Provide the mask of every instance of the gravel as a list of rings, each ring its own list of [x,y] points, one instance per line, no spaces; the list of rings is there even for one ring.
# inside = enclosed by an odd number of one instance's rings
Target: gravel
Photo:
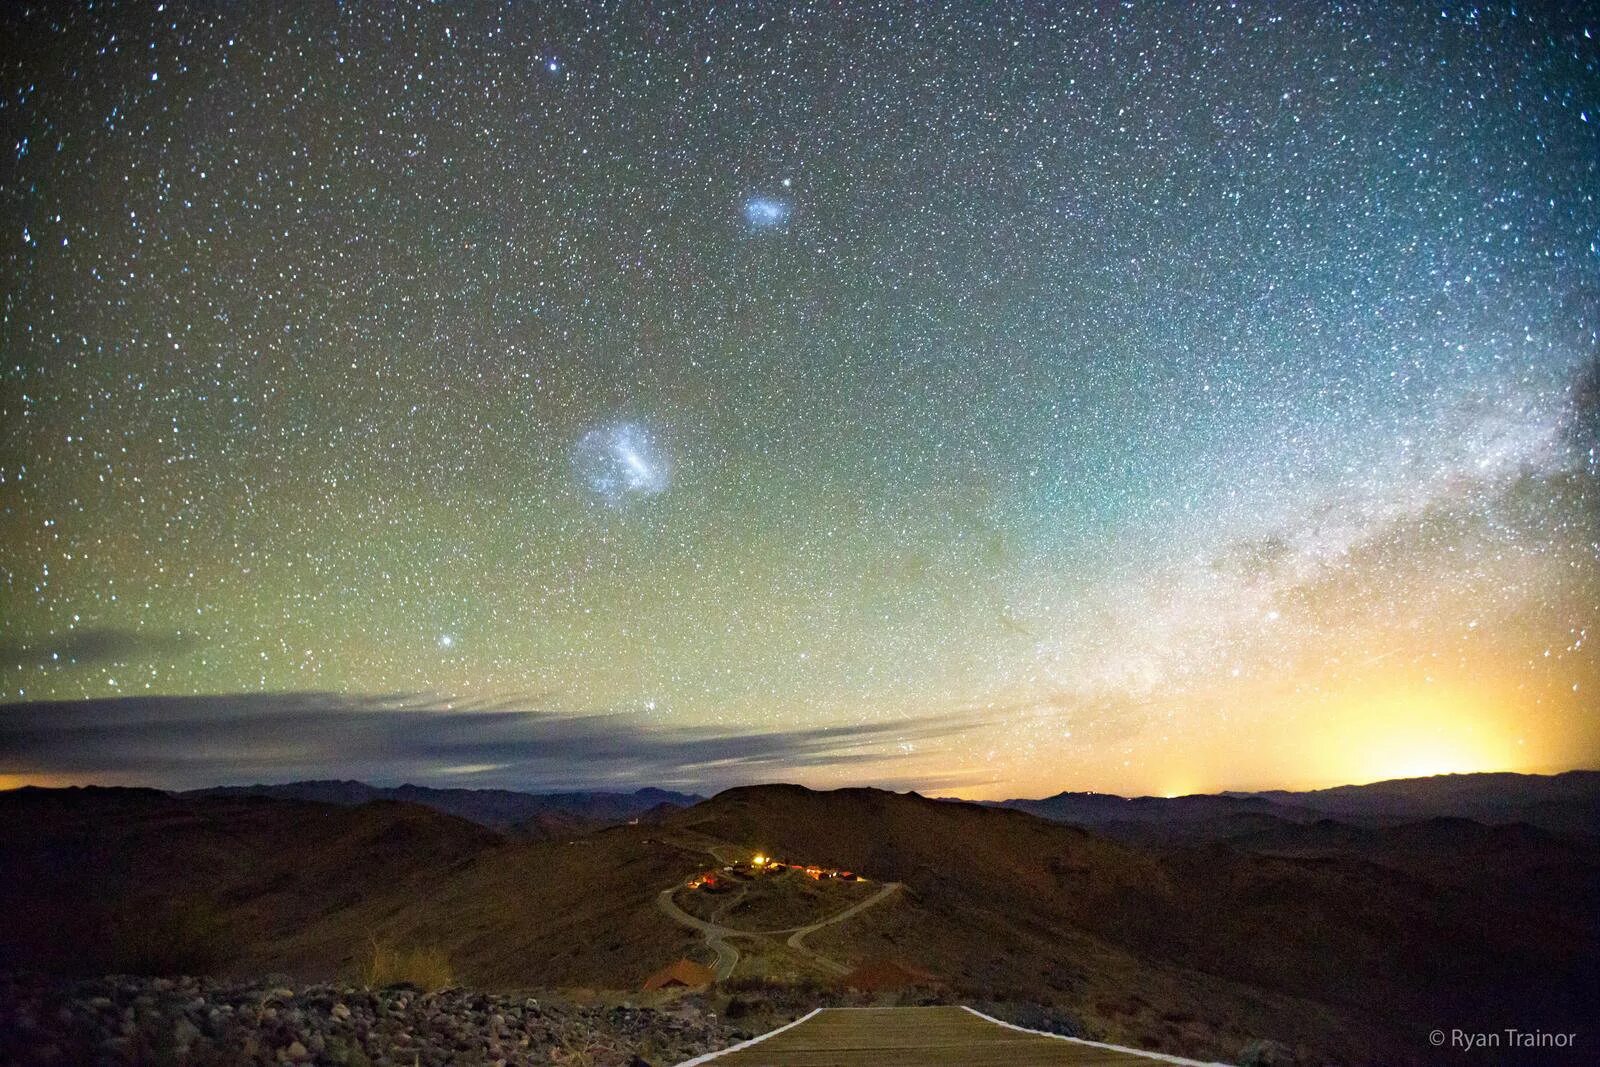
[[[605,1067],[667,1066],[750,1036],[711,1013],[702,999],[688,996],[665,1008],[590,1005],[516,995],[497,995],[455,988],[428,994],[406,986],[373,989],[336,985],[292,985],[271,980],[243,983],[197,978],[111,977],[70,981],[33,976],[0,976],[0,1065],[163,1065],[167,1067],[220,1067],[224,1065],[349,1065],[355,1067],[566,1064]]]

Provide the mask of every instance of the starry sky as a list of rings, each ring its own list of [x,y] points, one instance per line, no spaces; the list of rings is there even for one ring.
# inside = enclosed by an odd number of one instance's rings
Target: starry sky
[[[8,3],[2,13],[0,243],[0,783],[89,781],[189,785],[322,776],[520,788],[875,784],[969,797],[1312,786],[1443,771],[1600,766],[1600,18],[1580,4],[1125,4],[563,5]]]

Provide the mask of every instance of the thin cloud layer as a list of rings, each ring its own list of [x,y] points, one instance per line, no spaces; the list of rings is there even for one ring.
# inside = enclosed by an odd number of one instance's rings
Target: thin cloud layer
[[[177,789],[238,781],[279,781],[332,777],[438,785],[554,789],[660,785],[714,789],[822,767],[875,764],[894,759],[901,746],[959,735],[979,724],[965,715],[752,733],[723,733],[701,728],[662,728],[625,714],[566,714],[499,707],[459,709],[404,695],[355,697],[303,692],[217,696],[154,696],[0,705],[0,773],[148,783]]]

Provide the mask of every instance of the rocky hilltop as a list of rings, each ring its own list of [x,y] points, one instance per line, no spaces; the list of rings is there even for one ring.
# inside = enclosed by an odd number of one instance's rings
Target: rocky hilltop
[[[271,981],[244,984],[209,980],[119,977],[67,981],[0,977],[0,1065],[167,1064],[176,1066],[328,1064],[355,1067],[442,1067],[447,1064],[522,1065],[568,1063],[608,1067],[672,1064],[750,1036],[720,1019],[699,998],[684,998],[665,1008],[581,1005],[548,999],[447,989],[429,994],[405,987],[374,990],[342,985],[289,985]]]

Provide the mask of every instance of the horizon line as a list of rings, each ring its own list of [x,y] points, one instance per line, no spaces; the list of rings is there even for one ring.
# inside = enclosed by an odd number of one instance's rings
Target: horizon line
[[[145,783],[110,783],[95,781],[50,782],[41,777],[0,772],[0,793],[31,790],[104,789],[148,790],[177,796],[226,789],[280,788],[297,785],[354,785],[383,790],[416,789],[485,793],[497,792],[534,796],[585,794],[631,795],[647,791],[669,792],[709,799],[731,790],[787,786],[818,793],[866,790],[975,804],[1000,804],[1015,801],[1041,801],[1064,795],[1117,797],[1126,800],[1174,800],[1195,797],[1253,796],[1272,793],[1301,794],[1396,783],[1503,775],[1549,778],[1570,774],[1600,773],[1600,766],[1575,766],[1556,769],[1522,770],[1497,769],[1440,772],[1436,774],[1378,778],[1302,788],[1228,789],[1168,794],[1127,794],[1095,789],[1064,789],[1038,796],[1017,795],[997,800],[983,800],[944,792],[924,791],[914,788],[896,789],[870,783],[857,783],[819,787],[780,779],[731,784],[704,793],[692,786],[677,787],[656,785],[541,788],[533,785],[524,787],[453,785],[430,785],[407,780],[392,785],[360,778],[291,778],[278,781],[224,782],[189,788],[175,788]]]

